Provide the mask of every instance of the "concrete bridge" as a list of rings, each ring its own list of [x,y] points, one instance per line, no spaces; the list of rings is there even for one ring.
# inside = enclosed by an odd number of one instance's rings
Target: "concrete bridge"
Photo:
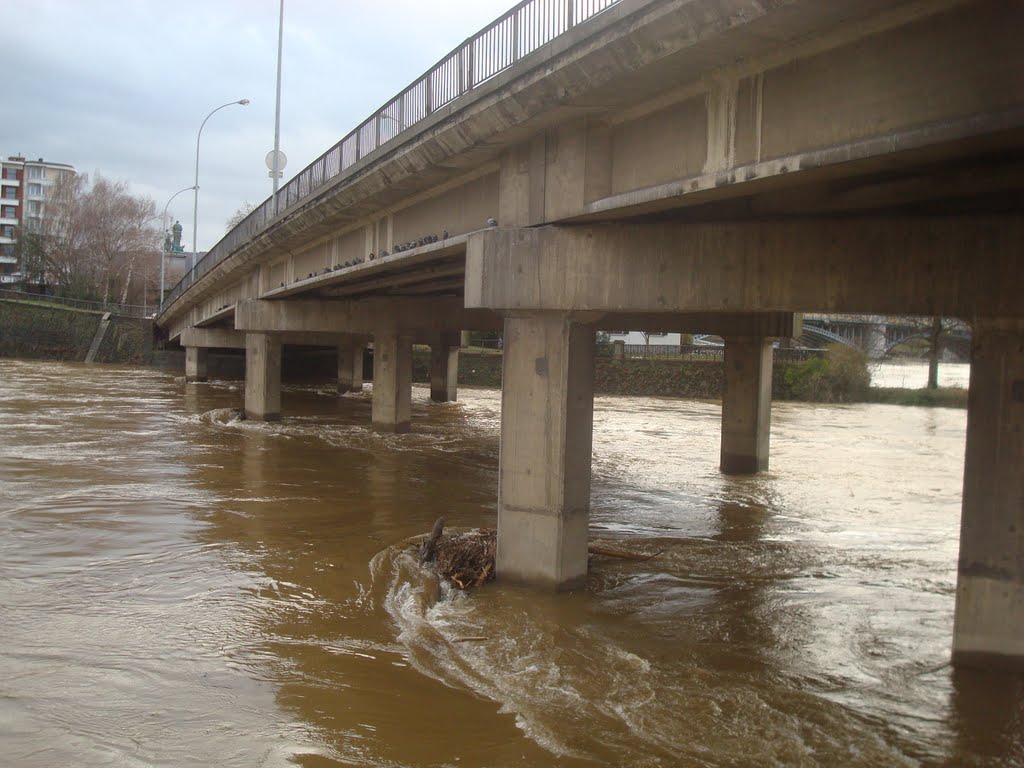
[[[286,185],[223,239],[166,299],[158,324],[187,348],[187,378],[203,379],[206,348],[245,346],[245,409],[252,418],[279,418],[281,344],[320,344],[338,347],[340,388],[362,385],[358,352],[373,339],[373,426],[386,430],[410,430],[411,344],[422,340],[433,347],[432,398],[454,398],[453,365],[459,330],[504,329],[504,361],[498,502],[498,577],[570,588],[586,576],[590,485],[594,338],[596,327],[713,333],[726,339],[721,470],[732,474],[764,471],[769,465],[771,339],[793,334],[793,312],[959,317],[974,327],[954,650],[957,663],[1024,664],[1024,282],[1022,194],[1024,143],[1024,6],[1017,0],[619,0],[528,0],[459,47]]]

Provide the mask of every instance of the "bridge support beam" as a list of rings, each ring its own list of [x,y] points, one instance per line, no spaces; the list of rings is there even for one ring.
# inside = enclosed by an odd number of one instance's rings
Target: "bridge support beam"
[[[383,432],[405,433],[411,430],[412,336],[393,331],[388,331],[374,335],[372,417],[373,428]]]
[[[185,379],[187,383],[196,382],[205,382],[208,378],[208,349],[203,347],[189,346],[185,348]]]
[[[961,665],[1024,669],[1024,321],[1005,322],[981,321],[975,324],[972,347],[959,561],[953,644],[953,663]]]
[[[361,392],[363,387],[363,360],[365,347],[364,343],[346,340],[337,345],[337,393],[342,394],[349,392]]]
[[[768,470],[773,354],[772,341],[764,337],[725,337],[725,349],[720,470],[727,474],[749,474]]]
[[[457,400],[458,363],[459,357],[460,334],[456,332],[444,332],[437,335],[431,340],[430,383],[430,399],[435,402],[453,402]]]
[[[586,578],[591,471],[595,329],[589,317],[555,313],[510,314],[505,320],[498,505],[498,534],[496,572],[500,579],[534,584],[561,589],[579,586]]]
[[[281,337],[266,333],[246,333],[245,414],[247,418],[262,421],[270,421],[279,420],[281,415]]]

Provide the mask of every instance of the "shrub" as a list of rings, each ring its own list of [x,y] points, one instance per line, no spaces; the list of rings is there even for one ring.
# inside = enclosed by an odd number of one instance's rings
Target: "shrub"
[[[787,366],[783,372],[781,385],[777,393],[780,398],[818,402],[843,402],[862,401],[867,394],[870,384],[870,375],[865,354],[848,346],[835,344],[828,347],[828,353],[825,357],[814,358]]]

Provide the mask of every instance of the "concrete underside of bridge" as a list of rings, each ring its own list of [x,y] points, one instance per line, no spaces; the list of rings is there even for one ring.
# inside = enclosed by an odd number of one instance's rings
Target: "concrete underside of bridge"
[[[1024,239],[1024,6],[1014,0],[843,0],[766,3],[749,0],[625,0],[581,30],[459,98],[290,209],[213,268],[164,310],[159,322],[187,348],[186,379],[202,380],[207,347],[247,349],[246,412],[253,418],[280,418],[280,344],[313,344],[338,349],[338,392],[362,389],[361,350],[374,343],[373,427],[398,433],[410,429],[411,344],[431,345],[431,398],[455,399],[458,332],[502,329],[504,348],[498,501],[498,577],[561,589],[580,585],[587,573],[595,330],[615,328],[713,333],[727,340],[720,465],[723,472],[752,473],[769,468],[771,339],[794,336],[797,312],[956,317],[973,326],[973,344],[954,649],[957,664],[1024,665]],[[449,236],[396,251],[394,246],[443,229]],[[501,226],[478,231],[493,214]]]

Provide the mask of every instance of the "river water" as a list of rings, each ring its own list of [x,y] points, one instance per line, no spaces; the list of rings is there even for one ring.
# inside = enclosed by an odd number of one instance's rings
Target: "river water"
[[[500,396],[496,391],[462,390],[459,404],[429,405],[425,388],[414,390],[414,433],[395,437],[371,433],[369,392],[338,398],[327,385],[286,387],[283,422],[269,425],[235,419],[243,395],[236,381],[192,386],[165,372],[0,360],[0,766],[609,766],[1024,765],[1024,680],[952,670],[949,664],[965,423],[963,410],[776,403],[773,410],[771,472],[736,479],[717,472],[720,409],[715,403],[637,398],[596,399],[592,535],[615,547],[662,554],[644,563],[594,557],[586,591],[556,596],[492,583],[473,595],[449,594],[416,566],[400,544],[445,514],[451,526],[494,525]]]

